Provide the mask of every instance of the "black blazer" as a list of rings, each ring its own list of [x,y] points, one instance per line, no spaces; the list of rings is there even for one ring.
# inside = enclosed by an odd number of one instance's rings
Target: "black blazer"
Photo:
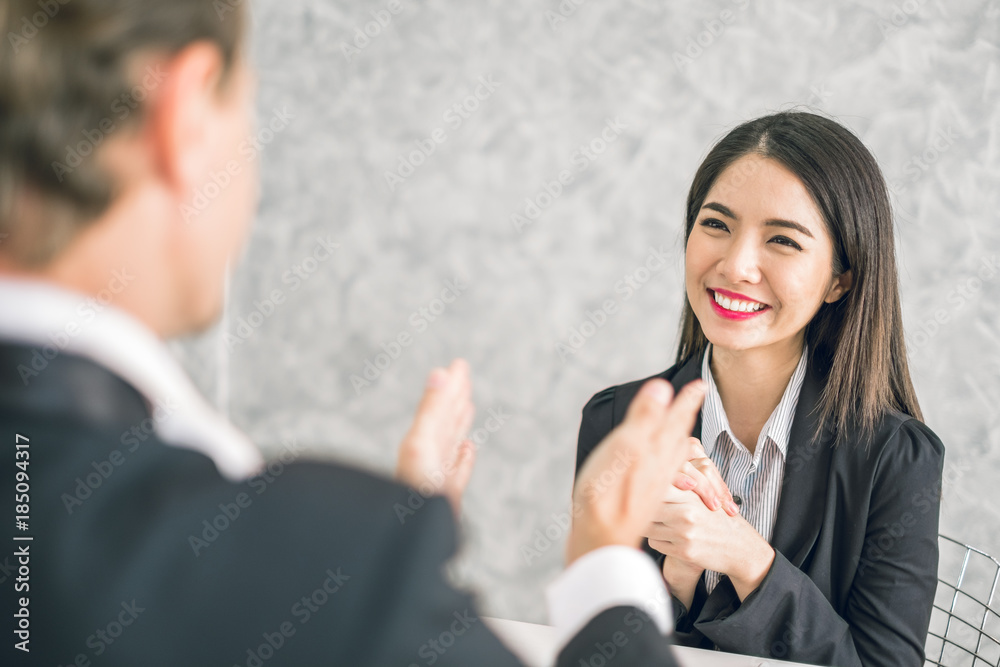
[[[827,429],[815,445],[808,444],[817,427],[812,412],[827,376],[816,360],[810,359],[792,424],[780,499],[771,543],[777,555],[761,586],[741,603],[728,576],[707,596],[703,576],[689,611],[674,597],[677,643],[757,656],[841,667],[922,667],[924,647],[937,581],[939,508],[944,448],[937,436],[922,422],[893,410],[883,417],[869,442],[860,442],[856,429],[847,426],[846,443],[833,448],[834,427]],[[595,395],[584,407],[577,454],[577,470],[601,439],[620,422],[643,380],[609,388]],[[669,380],[676,390],[700,376],[702,355],[655,376]],[[663,556],[645,544],[646,550],[662,565]],[[692,435],[701,437],[700,412]]]
[[[267,473],[240,484],[223,480],[212,461],[200,453],[164,444],[140,428],[152,413],[137,390],[106,370],[84,359],[61,353],[25,385],[16,369],[32,366],[32,348],[0,342],[0,510],[8,543],[0,569],[4,665],[65,664],[274,667],[278,665],[408,666],[512,666],[520,663],[479,620],[473,598],[448,585],[441,568],[456,552],[456,532],[450,507],[443,498],[426,499],[393,482],[339,465],[299,462],[271,465]],[[615,651],[616,664],[673,664],[668,641],[641,610],[617,606],[594,618],[563,652],[563,663],[575,665],[603,649]],[[29,439],[27,471],[30,485],[29,542],[9,542],[15,518],[15,441],[18,434]],[[22,596],[29,597],[30,654],[13,650],[14,613]],[[8,555],[21,546],[27,546],[30,574],[21,582],[18,559]]]

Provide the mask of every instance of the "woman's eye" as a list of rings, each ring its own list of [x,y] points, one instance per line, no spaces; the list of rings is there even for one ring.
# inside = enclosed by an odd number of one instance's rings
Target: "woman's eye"
[[[710,218],[701,221],[701,226],[719,230],[728,231],[728,229],[724,223],[719,220]]]
[[[801,251],[801,246],[787,237],[783,236],[777,236],[771,239],[781,245],[785,245]]]

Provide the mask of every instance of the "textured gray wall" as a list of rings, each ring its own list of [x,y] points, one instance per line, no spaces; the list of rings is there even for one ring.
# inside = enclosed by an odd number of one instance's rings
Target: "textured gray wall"
[[[561,568],[562,538],[552,515],[567,510],[580,409],[589,396],[608,385],[660,372],[672,362],[682,293],[680,231],[684,197],[695,168],[715,139],[741,120],[801,104],[823,110],[854,129],[878,157],[895,192],[905,314],[914,377],[927,420],[948,446],[942,531],[1000,554],[1000,505],[993,496],[1000,470],[1000,222],[1000,5],[982,0],[826,1],[754,0],[589,2],[510,0],[409,0],[393,15],[385,1],[263,0],[255,1],[254,55],[259,71],[259,106],[261,133],[262,199],[252,241],[234,277],[226,318],[214,331],[174,346],[202,388],[268,452],[292,436],[316,453],[388,472],[429,368],[460,354],[473,364],[479,427],[492,409],[506,415],[499,431],[480,431],[479,461],[465,503],[467,545],[455,571],[460,578],[482,592],[486,609],[495,616],[542,621],[542,588]],[[617,308],[578,351],[562,356],[557,348],[609,298]],[[355,387],[350,380],[402,333],[412,340],[369,385]],[[422,163],[390,186],[385,175],[433,135],[442,140]],[[521,551],[547,529],[557,534],[557,544],[533,557]],[[527,197],[544,206],[541,216],[516,230],[510,216],[525,213]],[[615,140],[590,158],[577,151],[606,129]],[[392,18],[366,42],[354,36],[376,18]],[[451,303],[435,302],[448,282],[457,280],[460,295]],[[638,270],[655,251],[667,263],[649,275]],[[314,259],[320,240],[339,247]],[[625,276],[648,281],[625,290]]]

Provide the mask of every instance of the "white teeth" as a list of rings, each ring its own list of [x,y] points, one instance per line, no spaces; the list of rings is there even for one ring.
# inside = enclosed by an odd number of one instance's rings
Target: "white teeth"
[[[736,312],[755,312],[764,308],[766,305],[758,302],[750,302],[731,299],[713,291],[715,301],[724,308]]]

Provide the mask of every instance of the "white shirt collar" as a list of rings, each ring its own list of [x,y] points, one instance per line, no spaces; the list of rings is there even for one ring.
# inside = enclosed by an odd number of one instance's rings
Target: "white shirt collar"
[[[123,311],[91,297],[39,281],[0,278],[0,338],[36,346],[44,356],[65,352],[87,358],[119,376],[145,397],[150,406],[157,436],[166,443],[198,451],[210,457],[224,476],[235,481],[253,475],[263,466],[263,457],[249,439],[206,402],[163,343],[148,327]]]
[[[808,354],[808,345],[804,344],[800,358],[779,403],[766,422],[760,434],[754,453],[754,459],[758,458],[762,449],[761,445],[769,438],[775,443],[782,456],[786,456],[795,409],[804,379]],[[711,371],[710,360],[713,346],[710,342],[703,356],[701,376],[707,384],[706,396],[703,404],[701,438],[704,449],[709,456],[713,453],[719,436],[722,432],[726,432],[735,444],[739,442],[732,431]]]

